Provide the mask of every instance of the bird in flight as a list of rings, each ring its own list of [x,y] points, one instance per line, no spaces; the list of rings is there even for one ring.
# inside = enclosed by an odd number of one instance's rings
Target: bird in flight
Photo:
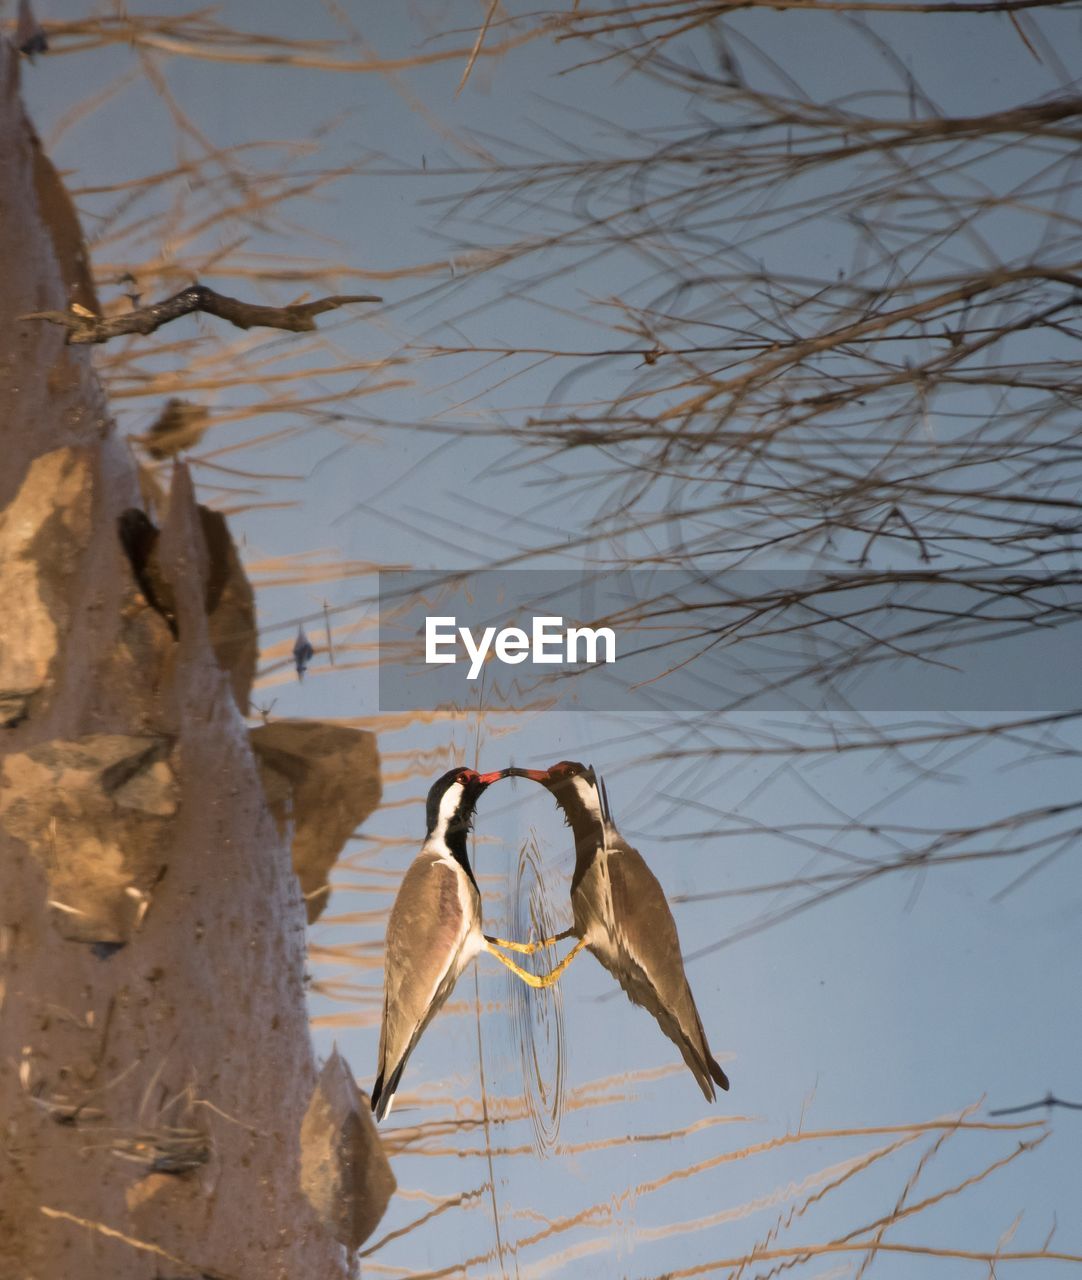
[[[555,798],[575,839],[576,862],[570,889],[574,926],[555,937],[532,943],[501,943],[513,950],[531,952],[574,936],[578,941],[559,967],[560,973],[586,947],[617,980],[632,1002],[648,1010],[679,1050],[708,1101],[715,1101],[715,1085],[728,1091],[730,1081],[711,1053],[686,976],[676,925],[661,886],[638,851],[623,839],[613,822],[603,781],[587,765],[563,760],[544,771],[509,767],[506,775],[526,777],[544,786]]]

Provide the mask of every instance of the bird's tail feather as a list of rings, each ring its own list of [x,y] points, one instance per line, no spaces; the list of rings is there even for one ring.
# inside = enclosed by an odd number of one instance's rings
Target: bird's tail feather
[[[730,1087],[730,1083],[726,1074],[719,1064],[707,1054],[707,1064],[710,1075],[716,1084],[724,1091],[728,1091]]]
[[[380,1111],[380,1106],[383,1095],[383,1084],[384,1074],[381,1069],[374,1083],[371,1095],[371,1106],[378,1119],[382,1119],[386,1109]]]
[[[384,1072],[380,1072],[373,1087],[371,1102],[377,1121],[382,1121],[391,1111],[398,1085],[405,1062],[403,1058],[384,1085]]]

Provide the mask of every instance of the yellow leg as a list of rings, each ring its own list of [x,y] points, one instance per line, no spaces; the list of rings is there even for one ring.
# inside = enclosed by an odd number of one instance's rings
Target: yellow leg
[[[491,946],[526,954],[533,954],[538,951],[555,945],[562,940],[575,936],[573,929],[568,929],[558,934],[546,939],[530,943],[523,943],[502,939],[485,934],[485,941]]]
[[[536,988],[546,988],[554,984],[578,953],[585,945],[585,941],[581,939],[562,961],[550,972],[543,976],[533,974],[519,966],[492,946],[486,944],[486,950],[530,986]]]

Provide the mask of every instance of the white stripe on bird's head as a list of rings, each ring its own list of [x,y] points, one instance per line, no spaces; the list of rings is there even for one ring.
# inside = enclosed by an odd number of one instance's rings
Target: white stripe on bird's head
[[[602,803],[596,782],[592,776],[575,775],[567,779],[562,785],[572,787],[579,802],[591,819],[600,823],[602,819]]]
[[[465,792],[464,781],[460,778],[454,780],[446,789],[440,799],[436,824],[432,834],[440,838],[444,837],[451,823],[461,807]]]

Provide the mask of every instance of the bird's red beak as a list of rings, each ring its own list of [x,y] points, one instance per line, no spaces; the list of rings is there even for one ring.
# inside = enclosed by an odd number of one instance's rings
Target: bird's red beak
[[[478,782],[482,787],[486,787],[508,775],[508,770],[500,770],[478,775]]]
[[[539,783],[544,784],[548,779],[548,770],[533,770],[516,767],[510,767],[505,771],[507,775],[515,777],[523,777]]]

